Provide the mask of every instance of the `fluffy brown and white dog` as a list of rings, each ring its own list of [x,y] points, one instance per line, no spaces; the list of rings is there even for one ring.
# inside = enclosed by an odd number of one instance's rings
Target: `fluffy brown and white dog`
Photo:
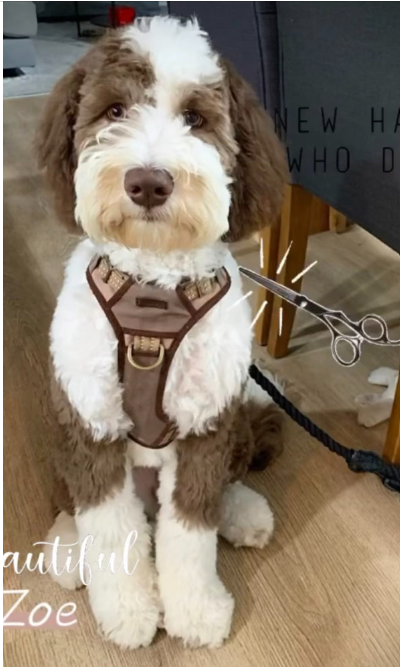
[[[80,242],[68,263],[51,330],[51,353],[54,371],[54,399],[65,438],[54,448],[60,511],[46,541],[60,537],[61,543],[75,544],[73,557],[88,534],[95,540],[87,556],[94,564],[100,554],[121,556],[129,532],[137,530],[137,540],[128,553],[129,563],[139,563],[131,577],[121,568],[115,573],[94,567],[88,590],[91,607],[103,634],[125,648],[150,644],[163,614],[164,629],[190,646],[218,647],[229,634],[234,603],[217,574],[217,533],[238,545],[264,547],[272,533],[273,517],[266,500],[240,482],[254,458],[268,455],[279,439],[277,413],[247,380],[251,353],[250,307],[242,297],[240,274],[225,242],[239,240],[273,222],[279,211],[287,173],[283,151],[268,119],[249,87],[213,50],[208,39],[195,20],[183,23],[171,18],[154,18],[108,34],[63,77],[49,98],[38,140],[39,159],[53,188],[57,210],[61,219],[82,229],[87,238]],[[230,274],[231,286],[227,293],[184,337],[170,367],[162,408],[177,427],[176,439],[163,449],[148,449],[127,438],[132,423],[123,409],[122,387],[117,373],[117,343],[114,331],[86,281],[86,268],[95,254],[106,256],[113,267],[142,282],[173,290],[184,278],[196,281],[224,266]],[[155,560],[152,556],[152,531],[132,471],[134,467],[159,469],[158,513],[155,531]],[[77,570],[52,576],[69,589],[80,584]],[[60,562],[67,559],[70,549],[58,550]]]

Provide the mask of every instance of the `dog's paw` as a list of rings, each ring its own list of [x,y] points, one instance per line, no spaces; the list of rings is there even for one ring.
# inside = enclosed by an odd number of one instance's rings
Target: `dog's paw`
[[[227,486],[224,492],[222,507],[222,514],[218,533],[236,547],[244,546],[262,548],[266,546],[272,535],[274,527],[274,518],[267,501],[264,497],[240,482],[236,482]]]
[[[83,586],[77,565],[80,553],[79,539],[76,525],[74,517],[62,511],[57,517],[45,540],[47,544],[44,545],[44,560],[48,573],[52,579],[65,589],[73,590]],[[59,538],[59,545],[63,545],[54,550],[53,545],[57,537]],[[68,571],[66,567],[67,558],[69,562]]]
[[[185,646],[192,648],[202,647],[215,648],[220,647],[229,635],[234,607],[234,600],[232,596],[217,577],[214,582],[204,588],[200,587],[197,582],[184,586],[182,582],[177,584],[177,588],[172,592],[170,588],[168,598],[163,600],[165,609],[164,618],[164,627],[170,636],[182,639]]]
[[[105,638],[125,649],[134,649],[150,645],[158,629],[161,608],[157,589],[155,572],[152,564],[148,563],[146,568],[137,569],[133,575],[128,576],[121,572],[109,573],[104,582],[102,582],[101,572],[92,581],[89,587],[89,597],[92,610],[98,624],[100,631]]]
[[[122,648],[127,649],[134,649],[150,645],[156,633],[159,626],[159,622],[160,610],[158,606],[153,600],[144,598],[129,601],[121,594],[120,601],[120,606],[106,605],[101,612],[98,609],[95,615],[102,635]],[[135,591],[131,591],[131,595],[135,595]]]

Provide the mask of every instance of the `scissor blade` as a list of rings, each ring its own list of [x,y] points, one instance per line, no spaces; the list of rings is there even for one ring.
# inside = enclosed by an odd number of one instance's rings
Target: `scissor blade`
[[[251,270],[241,266],[239,266],[239,271],[244,275],[263,287],[277,295],[292,303],[297,304],[300,296],[297,292],[294,291],[289,288],[282,285]]]

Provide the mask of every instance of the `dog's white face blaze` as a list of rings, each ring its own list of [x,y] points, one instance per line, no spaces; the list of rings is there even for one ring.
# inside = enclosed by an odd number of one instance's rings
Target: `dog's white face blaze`
[[[143,92],[142,99],[128,108],[124,120],[103,122],[96,132],[78,148],[79,155],[75,178],[76,200],[76,218],[90,237],[96,241],[114,240],[126,246],[165,252],[174,249],[190,249],[212,243],[229,230],[230,189],[229,158],[235,155],[237,148],[229,126],[229,113],[224,114],[223,73],[205,35],[195,21],[182,25],[175,20],[160,18],[128,28],[121,41],[121,49],[132,49],[132,57],[139,55],[149,62],[152,72],[151,83]],[[175,188],[166,203],[148,211],[132,202],[124,189],[124,177],[128,170],[141,167],[167,170],[173,178]],[[208,135],[186,126],[183,114],[186,102],[194,92],[201,97],[203,89],[211,94],[218,89],[219,114],[224,116],[222,133],[229,152],[225,151],[212,138],[212,131]]]

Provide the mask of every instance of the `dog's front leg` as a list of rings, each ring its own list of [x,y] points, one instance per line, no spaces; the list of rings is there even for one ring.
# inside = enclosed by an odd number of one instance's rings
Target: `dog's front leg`
[[[86,558],[88,565],[85,577],[91,575],[88,591],[91,607],[100,629],[106,638],[114,641],[123,648],[136,648],[150,644],[156,632],[159,618],[159,607],[155,568],[150,558],[151,539],[149,526],[144,513],[142,501],[135,495],[131,469],[127,466],[125,478],[122,486],[119,490],[114,489],[107,498],[97,505],[83,510],[78,510],[75,516],[80,543],[90,536]]]
[[[54,463],[59,480],[58,487],[65,490],[63,501],[57,503],[58,509],[67,510],[74,515],[68,520],[65,510],[60,513],[46,541],[51,543],[58,535],[62,544],[77,543],[80,547],[80,577],[87,586],[92,610],[100,629],[106,637],[124,648],[135,648],[150,644],[157,630],[160,607],[156,581],[157,577],[154,563],[151,557],[151,542],[150,527],[145,515],[143,503],[136,493],[125,436],[97,440],[69,403],[65,393],[57,383],[53,383],[53,402],[63,429],[63,436],[54,445]],[[46,555],[47,565],[54,558],[49,574],[62,585],[77,585],[77,570],[66,580],[66,573],[58,577],[54,567],[61,573],[67,554],[67,547],[62,548],[52,555],[47,546]],[[74,561],[78,557],[74,549]]]
[[[192,647],[205,646],[212,648],[220,646],[229,635],[234,604],[231,594],[227,592],[217,573],[217,520],[219,497],[223,496],[219,488],[211,489],[213,482],[211,473],[207,480],[203,478],[205,472],[204,461],[196,468],[199,460],[193,455],[192,464],[193,485],[189,491],[190,481],[184,482],[180,463],[176,460],[164,465],[160,475],[159,497],[160,507],[156,537],[156,563],[159,575],[160,594],[165,613],[164,622],[168,634],[182,639],[185,645]],[[180,495],[186,493],[186,498],[182,503]],[[220,485],[220,480],[216,480],[216,484]],[[181,488],[187,484],[188,488]]]

